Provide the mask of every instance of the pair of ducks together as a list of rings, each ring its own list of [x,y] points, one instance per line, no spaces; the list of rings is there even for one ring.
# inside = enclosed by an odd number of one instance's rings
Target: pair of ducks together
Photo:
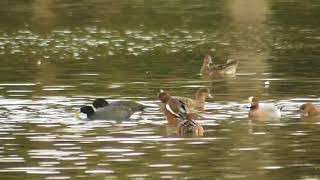
[[[258,98],[252,96],[245,102],[249,102],[250,104],[250,106],[249,117],[254,118],[259,120],[259,119],[276,118],[280,118],[281,116],[281,109],[283,108],[273,105],[274,104],[260,103],[259,102]],[[298,111],[304,116],[314,117],[319,116],[320,118],[320,106],[310,103],[305,103],[300,106]]]
[[[195,112],[197,111],[204,111],[205,101],[207,97],[213,98],[212,97],[208,88],[200,88],[196,93],[196,99],[194,100],[189,98],[181,97],[177,96],[173,97],[169,94],[169,92],[161,89],[159,95],[158,93],[158,98],[161,102],[160,109],[166,117],[169,126],[176,126],[176,130],[178,135],[182,135],[191,134],[198,136],[202,136],[204,131],[201,125],[194,120],[199,119],[204,119]]]

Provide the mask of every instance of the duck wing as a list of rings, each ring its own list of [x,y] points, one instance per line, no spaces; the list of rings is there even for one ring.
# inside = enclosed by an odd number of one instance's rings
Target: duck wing
[[[211,66],[211,69],[218,70],[223,70],[231,68],[233,68],[238,65],[238,61],[236,60],[228,59],[230,60],[226,60],[228,61],[224,64],[215,65]]]
[[[195,101],[193,99],[185,97],[178,96],[174,96],[171,98],[176,99],[182,101],[187,107],[189,109],[193,109],[195,106]]]
[[[181,118],[186,119],[187,117],[188,110],[186,105],[183,101],[176,99],[171,99],[166,105],[166,110],[167,110],[172,113],[172,114],[178,118]]]

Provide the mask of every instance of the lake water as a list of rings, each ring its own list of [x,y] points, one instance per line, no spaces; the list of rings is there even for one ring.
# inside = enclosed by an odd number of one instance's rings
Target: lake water
[[[0,174],[1,179],[198,179],[320,179],[320,120],[302,118],[296,111],[303,102],[319,103],[320,75],[320,2],[315,0],[247,0],[183,1],[179,0],[141,1],[89,0],[85,1],[71,0],[16,0],[0,2]],[[166,119],[159,110],[157,95],[160,88],[168,88],[172,95],[192,97],[199,87],[208,87],[215,98],[207,100],[205,112],[201,113],[206,119],[198,122],[206,129],[202,137],[179,137],[166,124]],[[74,116],[81,105],[89,105],[97,96],[113,101],[125,99],[137,101],[149,106],[144,112],[135,114],[130,120],[122,122],[110,121],[87,121]],[[277,103],[284,107],[281,120],[251,121],[248,117],[248,106],[242,101],[253,95],[265,102]],[[228,58],[238,59],[240,64],[236,76],[210,79],[200,77],[199,72],[205,54],[211,54],[215,63],[224,63]]]

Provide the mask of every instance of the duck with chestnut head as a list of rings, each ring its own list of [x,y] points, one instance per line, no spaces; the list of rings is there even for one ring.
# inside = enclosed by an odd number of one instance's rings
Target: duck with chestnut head
[[[258,98],[256,97],[250,96],[246,102],[248,102],[250,105],[250,109],[249,114],[248,112],[249,117],[256,118],[277,118],[277,119],[281,117],[281,108],[278,107],[271,103],[260,103]]]
[[[165,106],[164,113],[167,119],[169,125],[170,124],[177,124],[177,131],[179,135],[187,134],[190,133],[200,135],[204,134],[203,133],[203,129],[201,125],[197,123],[194,119],[194,114],[190,113],[189,109],[188,108],[184,102],[178,99],[172,98],[168,92],[161,89],[159,95],[158,93],[158,98],[161,102],[165,104]]]
[[[311,117],[320,116],[320,106],[312,103],[304,103],[306,104],[302,104],[299,109],[300,112],[304,114],[303,115]]]

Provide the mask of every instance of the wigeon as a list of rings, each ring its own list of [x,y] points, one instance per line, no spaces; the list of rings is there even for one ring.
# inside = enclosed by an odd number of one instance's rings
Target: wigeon
[[[159,94],[158,97],[161,102],[165,104],[165,107],[164,112],[166,116],[169,125],[170,124],[175,124],[179,123],[177,129],[178,132],[181,132],[178,134],[189,133],[195,133],[199,134],[203,133],[203,129],[201,125],[194,121],[193,116],[194,116],[189,110],[185,103],[181,100],[172,98],[168,92],[161,89]]]
[[[280,108],[272,104],[268,103],[259,103],[259,102],[258,98],[252,96],[248,98],[247,102],[251,103],[250,104],[250,106],[249,117],[258,118],[280,118],[281,116],[281,112]]]

